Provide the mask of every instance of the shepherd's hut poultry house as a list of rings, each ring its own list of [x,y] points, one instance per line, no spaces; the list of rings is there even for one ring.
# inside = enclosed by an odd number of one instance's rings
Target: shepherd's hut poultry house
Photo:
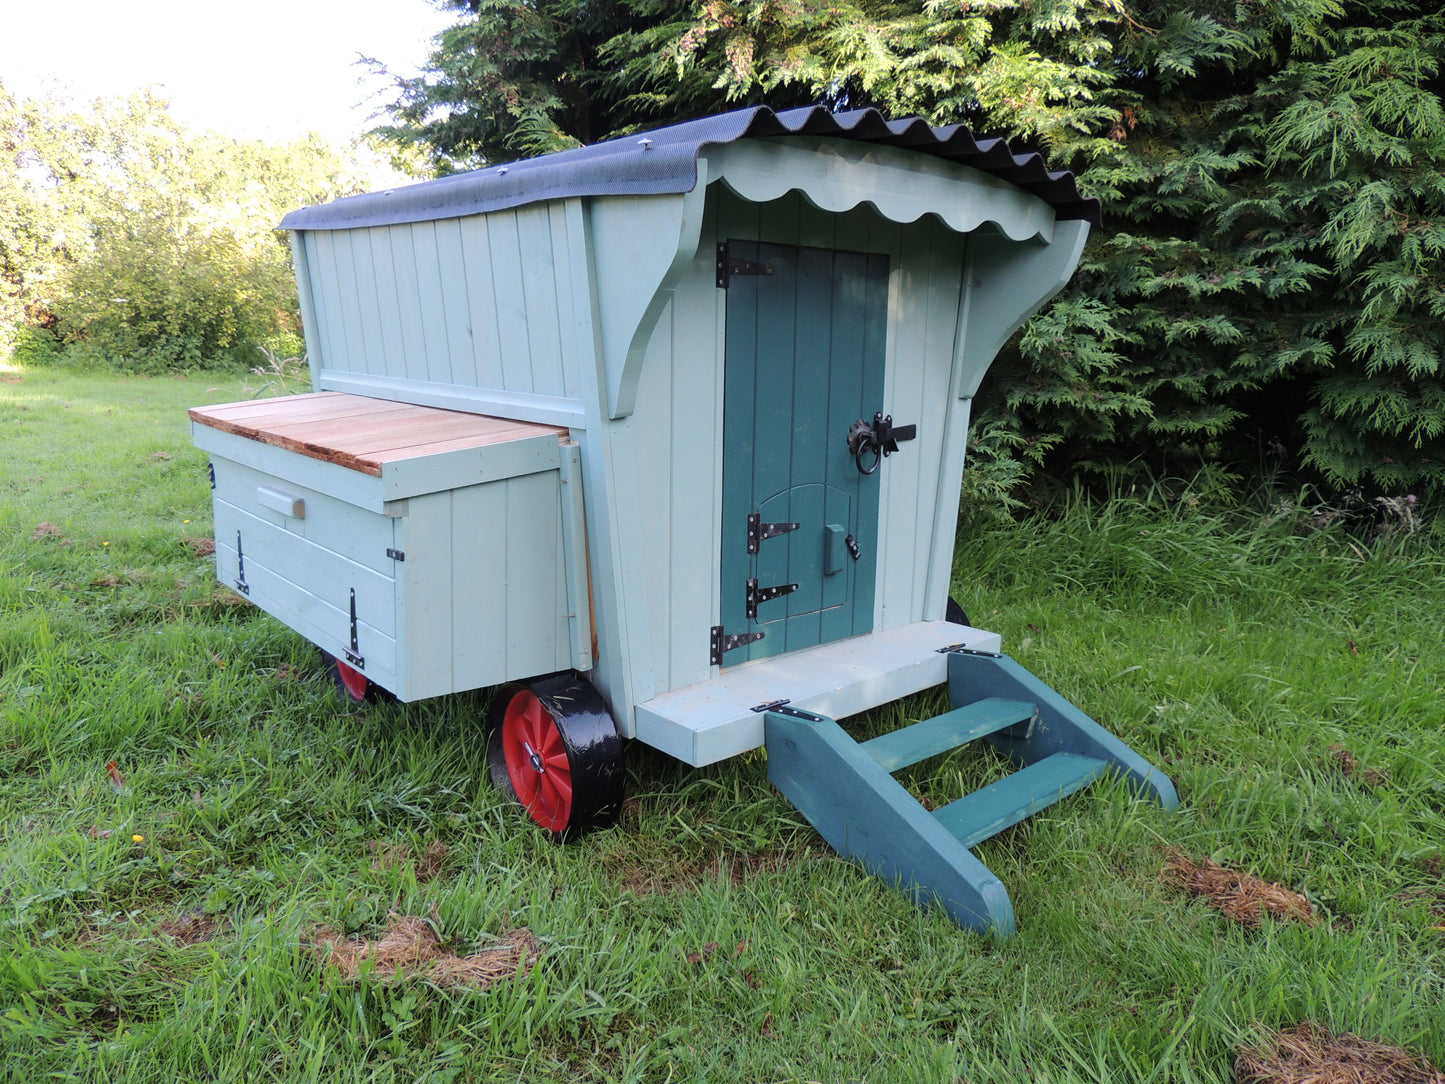
[[[1097,210],[1068,175],[966,130],[858,112],[756,107],[569,151],[296,211],[288,215],[314,394],[193,409],[193,439],[212,456],[218,577],[327,652],[352,696],[380,686],[405,702],[496,685],[490,738],[495,775],[545,828],[561,835],[608,820],[621,802],[623,738],[642,741],[696,766],[766,745],[770,778],[834,847],[970,927],[1009,932],[1014,915],[1005,889],[968,848],[1108,772],[1169,807],[1177,800],[1165,776],[1004,655],[997,635],[969,626],[948,598],[971,401],[999,347],[1071,277]],[[982,737],[1022,767],[1015,775],[928,813],[890,773]],[[952,711],[860,744],[834,721],[947,681]]]

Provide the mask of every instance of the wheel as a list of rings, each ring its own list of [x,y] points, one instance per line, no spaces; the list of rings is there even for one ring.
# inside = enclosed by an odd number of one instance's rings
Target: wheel
[[[376,703],[394,699],[389,692],[369,680],[365,674],[322,649],[320,653],[323,667],[332,683],[344,698],[355,703]]]
[[[622,742],[606,704],[591,684],[573,672],[527,683],[504,686],[495,693],[489,710],[488,761],[494,785],[524,806],[533,820],[558,840],[613,823],[621,809],[625,779]]]
[[[945,620],[950,623],[972,627],[968,616],[958,602],[950,596],[947,601]]]

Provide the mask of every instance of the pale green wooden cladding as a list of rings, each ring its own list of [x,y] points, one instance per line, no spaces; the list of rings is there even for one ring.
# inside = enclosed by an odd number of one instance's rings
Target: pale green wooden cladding
[[[337,658],[358,657],[366,677],[409,701],[590,664],[590,637],[585,614],[585,566],[567,560],[582,544],[578,449],[548,431],[481,447],[451,447],[439,431],[421,454],[386,462],[374,475],[299,451],[219,428],[207,411],[243,418],[265,413],[279,433],[289,429],[276,418],[287,409],[306,410],[318,396],[305,396],[193,410],[193,438],[212,455],[217,576]],[[434,410],[443,428],[462,416]]]
[[[568,426],[580,449],[591,609],[598,655],[588,676],[607,698],[625,736],[648,731],[695,764],[759,745],[762,727],[738,714],[693,734],[672,707],[683,690],[706,687],[742,659],[842,636],[879,635],[943,622],[971,397],[1001,339],[1066,282],[1089,224],[1058,220],[1048,202],[992,175],[918,152],[824,136],[781,136],[706,147],[697,163],[697,186],[682,193],[557,198],[478,214],[347,228],[303,228],[292,233],[308,344],[317,388]],[[717,287],[716,244],[729,240],[782,250],[863,254],[872,285],[862,301],[830,297],[830,315],[802,338],[804,383],[819,385],[818,418],[801,418],[775,440],[843,456],[847,424],[881,411],[918,432],[862,484],[825,464],[821,473],[737,498],[757,505],[788,492],[767,514],[792,521],[792,503],[821,495],[822,522],[763,544],[752,576],[733,567],[730,486],[741,458],[755,453],[735,440],[726,457],[733,291]],[[786,631],[712,662],[711,629],[747,632],[735,619],[748,579],[774,576],[801,583],[796,597],[764,602],[752,627],[765,632],[780,609]],[[827,699],[850,704],[896,695],[918,680],[891,666],[845,679]],[[867,383],[843,406],[843,356],[814,350],[825,332],[830,342],[868,341]],[[748,444],[766,450],[769,429],[755,426]],[[811,562],[809,586],[790,570]],[[826,379],[805,369],[826,364]],[[852,536],[859,560],[842,545]]]
[[[1098,207],[1079,196],[1071,177],[961,130],[855,114],[754,109],[550,158],[337,203],[288,217],[315,395],[417,411],[438,436],[370,474],[314,458],[319,444],[287,449],[197,424],[196,440],[216,457],[217,574],[309,638],[407,700],[575,668],[603,695],[620,731],[698,766],[766,744],[770,777],[834,847],[969,927],[1007,934],[1015,921],[1006,889],[967,848],[1113,771],[1167,807],[1177,802],[1167,777],[996,650],[996,634],[945,622],[971,400],[1001,344],[1070,278]],[[979,738],[1016,760],[1021,771],[928,814],[890,774]],[[858,745],[835,721],[948,680],[954,709],[936,718]],[[487,449],[451,447],[443,435],[490,415]]]

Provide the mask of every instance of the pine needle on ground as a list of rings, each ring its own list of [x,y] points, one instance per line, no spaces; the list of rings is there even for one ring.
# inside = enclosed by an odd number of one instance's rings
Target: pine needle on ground
[[[1205,898],[1231,920],[1247,926],[1257,925],[1266,914],[1279,919],[1295,919],[1311,925],[1318,920],[1313,908],[1304,896],[1277,883],[1267,882],[1252,875],[1227,869],[1207,858],[1196,863],[1178,850],[1171,851],[1165,869],[1165,876],[1192,894]]]
[[[414,978],[445,985],[486,989],[501,980],[527,973],[540,955],[541,943],[528,928],[519,928],[502,935],[492,946],[471,955],[460,956],[441,943],[431,925],[420,917],[392,915],[385,934],[378,939],[349,938],[326,926],[313,932],[310,948],[345,981],[356,981],[368,970],[371,978],[383,983]]]
[[[1401,1048],[1365,1040],[1353,1034],[1335,1035],[1320,1026],[1305,1023],[1273,1035],[1258,1046],[1242,1050],[1235,1063],[1236,1084],[1445,1084],[1445,1075],[1423,1058],[1417,1058]]]

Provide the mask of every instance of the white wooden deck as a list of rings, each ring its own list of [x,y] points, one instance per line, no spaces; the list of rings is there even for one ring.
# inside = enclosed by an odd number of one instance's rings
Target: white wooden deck
[[[959,644],[982,651],[999,651],[1001,640],[996,633],[939,621],[925,621],[827,644],[726,669],[715,678],[669,692],[638,705],[635,710],[635,737],[693,765],[705,765],[764,744],[763,715],[753,710],[756,706],[786,698],[790,705],[840,719],[945,682],[948,661],[939,648]]]

